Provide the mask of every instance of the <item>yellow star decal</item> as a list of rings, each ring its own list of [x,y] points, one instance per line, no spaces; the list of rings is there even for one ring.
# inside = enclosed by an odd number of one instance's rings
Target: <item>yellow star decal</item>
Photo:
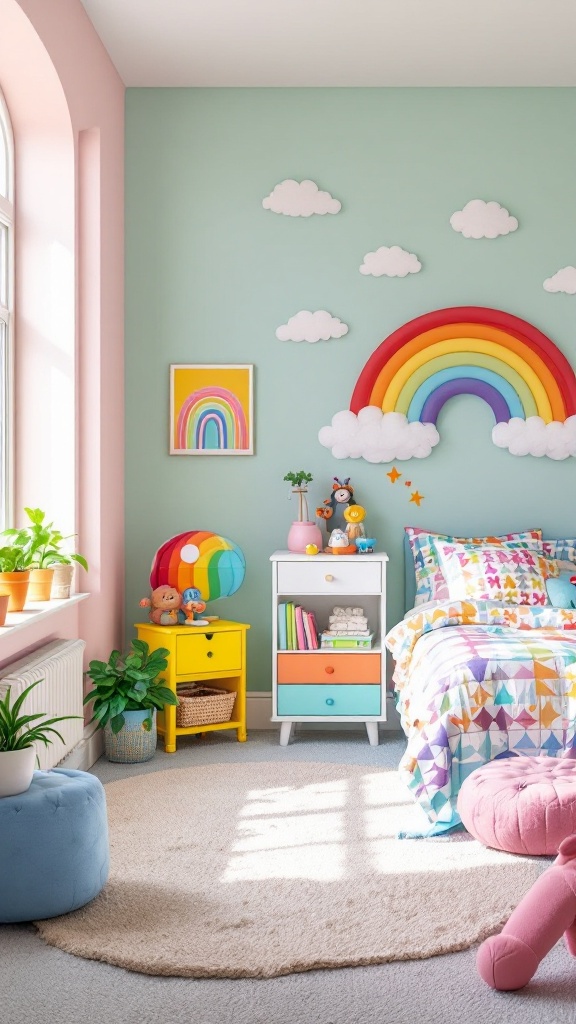
[[[423,499],[425,497],[417,491],[412,493],[410,500],[411,503],[415,503],[419,507]]]
[[[402,475],[394,466],[391,471],[386,474],[390,479],[391,483],[395,483]]]

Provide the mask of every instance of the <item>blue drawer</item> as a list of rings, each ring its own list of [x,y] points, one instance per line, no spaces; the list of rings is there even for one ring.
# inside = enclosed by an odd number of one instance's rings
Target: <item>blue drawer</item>
[[[381,715],[381,687],[377,685],[303,685],[294,684],[277,686],[277,715],[296,716],[364,716]]]

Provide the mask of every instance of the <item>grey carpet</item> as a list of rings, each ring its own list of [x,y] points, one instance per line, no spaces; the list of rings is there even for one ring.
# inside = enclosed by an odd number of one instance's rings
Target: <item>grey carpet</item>
[[[396,962],[378,966],[323,970],[266,980],[209,980],[151,977],[78,958],[45,944],[30,926],[0,926],[0,1018],[3,1024],[152,1024],[413,1024],[414,1020],[435,1024],[502,1024],[572,1024],[576,1015],[576,965],[560,943],[545,959],[531,985],[519,993],[493,993],[476,974],[474,949],[418,961]],[[385,734],[379,748],[369,747],[364,732],[317,733],[302,730],[288,750],[278,747],[275,732],[251,733],[248,743],[240,745],[228,733],[214,733],[202,740],[181,740],[175,756],[159,751],[151,763],[127,767],[100,762],[92,770],[104,781],[171,767],[236,761],[303,760],[396,767],[404,742]]]

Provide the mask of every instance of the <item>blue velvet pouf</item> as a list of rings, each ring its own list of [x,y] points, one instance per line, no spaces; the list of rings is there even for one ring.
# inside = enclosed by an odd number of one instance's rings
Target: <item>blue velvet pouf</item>
[[[101,782],[89,773],[68,769],[55,769],[48,772],[36,771],[28,791],[14,796],[0,798],[0,923],[15,923],[58,916],[77,909],[91,900],[100,892],[108,877],[109,865],[109,848],[105,793]]]

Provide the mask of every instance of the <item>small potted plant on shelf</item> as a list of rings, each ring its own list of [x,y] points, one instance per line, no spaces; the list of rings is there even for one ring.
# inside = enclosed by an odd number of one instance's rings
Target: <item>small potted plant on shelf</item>
[[[7,688],[5,695],[0,698],[0,797],[16,795],[27,790],[32,781],[36,756],[34,744],[39,742],[48,747],[54,734],[64,743],[62,736],[53,726],[59,722],[82,716],[62,716],[49,719],[43,713],[21,714],[22,707],[30,691],[44,680],[38,680],[27,686],[11,705],[11,687]]]
[[[8,538],[11,546],[25,553],[25,561],[30,572],[28,589],[26,599],[32,601],[45,601],[50,600],[56,567],[68,567],[68,592],[62,596],[69,596],[71,576],[74,561],[79,564],[87,571],[88,565],[84,556],[74,553],[68,553],[62,550],[62,544],[74,535],[65,536],[55,528],[52,522],[45,523],[46,513],[40,509],[25,507],[24,509],[30,524],[18,529],[14,528],[5,530],[2,535]],[[8,610],[18,610],[13,607]]]
[[[290,472],[285,475],[284,480],[290,482],[292,486],[292,493],[298,495],[298,520],[293,522],[288,533],[288,550],[300,553],[305,551],[308,545],[314,545],[320,550],[322,546],[322,534],[317,524],[310,520],[306,496],[307,492],[307,484],[313,480],[312,474],[302,471]]]
[[[20,612],[24,607],[28,593],[32,558],[27,539],[19,537],[18,531],[13,531],[14,535],[10,537],[10,543],[0,547],[0,595],[8,595],[8,612]],[[5,535],[11,533],[12,531],[5,531]]]
[[[161,684],[160,678],[167,668],[168,649],[160,648],[150,652],[148,643],[139,639],[133,639],[128,653],[123,654],[117,650],[112,651],[107,662],[96,660],[90,662],[87,674],[95,686],[85,697],[83,703],[93,702],[93,721],[104,730],[105,753],[110,761],[122,763],[133,763],[146,761],[152,758],[156,749],[157,732],[156,725],[156,712],[168,704],[177,705],[179,700],[173,690]]]

